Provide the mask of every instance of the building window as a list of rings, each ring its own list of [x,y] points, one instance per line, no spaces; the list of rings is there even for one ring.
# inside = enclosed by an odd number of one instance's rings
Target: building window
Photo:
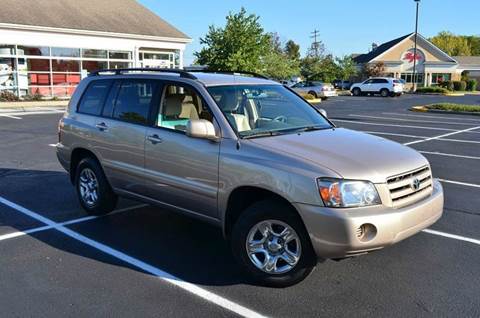
[[[451,79],[451,74],[449,73],[432,73],[432,84],[438,84],[446,81],[450,81]]]
[[[131,60],[132,58],[132,52],[126,51],[109,51],[109,58],[112,59],[118,59]]]
[[[67,57],[79,57],[80,55],[80,49],[74,48],[60,48],[52,47],[51,50],[51,54],[52,56]]]
[[[18,46],[17,53],[18,51],[18,55],[33,56],[50,56],[50,51],[49,47],[43,47],[23,46]]]
[[[87,58],[93,58],[106,59],[107,57],[107,51],[105,50],[86,49],[83,49],[82,52],[82,57]]]
[[[406,83],[413,83],[413,73],[401,73],[400,78],[404,80],[405,80]],[[420,84],[424,82],[424,73],[416,73],[415,75],[417,85],[418,84]]]

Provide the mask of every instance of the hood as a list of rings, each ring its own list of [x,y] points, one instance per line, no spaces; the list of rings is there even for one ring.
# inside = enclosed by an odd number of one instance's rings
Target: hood
[[[343,128],[337,128],[326,130],[314,131],[295,134],[282,135],[271,137],[254,139],[250,140],[260,146],[301,158],[330,169],[346,179],[363,180],[368,180],[374,183],[385,183],[387,178],[395,175],[401,174],[429,164],[426,158],[413,149],[395,142],[379,137]]]

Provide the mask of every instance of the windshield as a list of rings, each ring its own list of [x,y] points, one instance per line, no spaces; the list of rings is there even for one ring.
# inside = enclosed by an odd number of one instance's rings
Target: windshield
[[[280,85],[232,85],[230,86],[217,86],[207,88],[221,110],[231,125],[242,138],[260,137],[304,131],[326,129],[333,128],[331,124],[311,106],[301,98],[284,87]]]

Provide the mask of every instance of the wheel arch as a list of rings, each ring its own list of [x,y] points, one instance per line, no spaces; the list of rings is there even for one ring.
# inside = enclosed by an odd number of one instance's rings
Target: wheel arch
[[[101,167],[100,162],[95,154],[91,151],[87,149],[78,147],[74,149],[71,154],[70,167],[70,180],[72,184],[75,182],[76,170],[78,165],[81,160],[88,157],[93,159],[97,161]]]
[[[226,209],[223,218],[223,233],[227,240],[230,236],[233,226],[244,210],[256,202],[264,200],[275,200],[290,207],[293,212],[298,216],[304,227],[305,231],[307,231],[300,214],[291,202],[283,196],[270,190],[256,186],[240,186],[231,191],[227,201]]]

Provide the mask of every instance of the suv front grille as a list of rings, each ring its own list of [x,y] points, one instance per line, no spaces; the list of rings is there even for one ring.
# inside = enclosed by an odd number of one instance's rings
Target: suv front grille
[[[432,193],[432,175],[429,167],[423,167],[400,175],[391,177],[387,179],[387,186],[390,192],[393,207],[397,208],[412,204]]]

